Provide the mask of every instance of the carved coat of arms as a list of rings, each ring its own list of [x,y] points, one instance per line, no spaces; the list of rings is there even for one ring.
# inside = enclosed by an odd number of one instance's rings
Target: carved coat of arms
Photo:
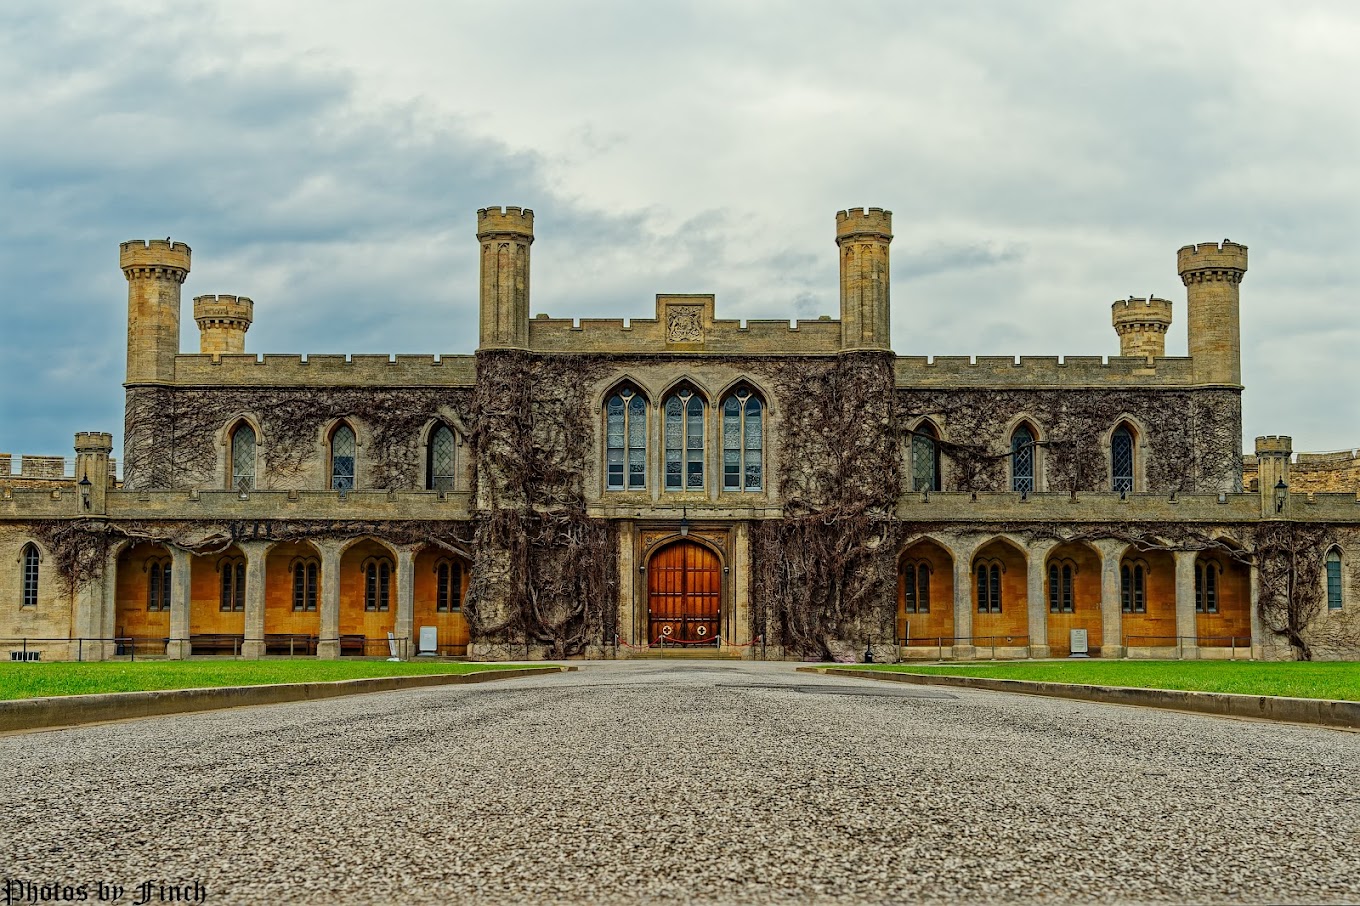
[[[667,308],[666,331],[666,342],[695,342],[702,341],[702,321],[701,316],[702,308],[698,306],[671,306]]]

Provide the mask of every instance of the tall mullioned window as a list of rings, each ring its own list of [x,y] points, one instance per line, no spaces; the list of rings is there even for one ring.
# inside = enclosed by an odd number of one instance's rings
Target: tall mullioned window
[[[908,613],[930,613],[930,567],[928,563],[919,561],[909,561],[903,565],[903,586],[904,610]]]
[[[432,433],[428,444],[427,465],[427,489],[446,492],[455,490],[456,451],[457,443],[454,433],[447,425],[439,424]]]
[[[355,467],[357,444],[355,432],[348,424],[343,422],[332,431],[330,446],[330,486],[332,490],[352,490],[355,485]]]
[[[442,559],[435,567],[436,579],[436,612],[461,612],[462,577],[463,572],[461,563]]]
[[[1325,563],[1326,577],[1327,606],[1329,610],[1339,610],[1343,608],[1342,584],[1342,564],[1340,552],[1334,548],[1328,552]]]
[[[235,490],[254,490],[256,485],[257,436],[254,430],[249,424],[241,423],[231,432],[229,461],[230,465],[229,486]]]
[[[723,456],[723,491],[759,491],[763,489],[763,469],[762,464],[763,444],[762,403],[750,390],[742,388],[727,397],[722,406]]]
[[[319,564],[317,560],[309,558],[295,561],[292,568],[293,582],[293,604],[292,608],[294,612],[315,612],[318,608],[318,594]]]
[[[1132,492],[1134,488],[1134,434],[1127,425],[1120,425],[1111,435],[1111,461],[1113,488],[1114,492]]]
[[[976,568],[976,584],[975,588],[977,603],[977,609],[979,613],[1002,613],[1002,597],[1001,568],[999,564],[979,562]]]
[[[1195,569],[1195,610],[1199,613],[1217,613],[1219,609],[1218,592],[1219,577],[1222,570],[1217,563],[1211,560],[1197,562]]]
[[[1035,435],[1028,425],[1022,424],[1014,430],[1011,440],[1012,475],[1012,490],[1020,492],[1034,492],[1036,485]]]
[[[664,405],[665,467],[665,489],[669,491],[702,491],[704,486],[705,426],[705,405],[703,399],[691,389],[681,388],[668,397]]]
[[[29,608],[36,607],[38,603],[40,556],[35,544],[30,543],[24,546],[22,554],[22,569],[21,606]]]
[[[218,569],[220,580],[219,609],[224,612],[240,612],[245,610],[246,565],[242,557],[225,557],[218,561]]]
[[[1071,562],[1054,562],[1049,565],[1048,577],[1049,608],[1051,613],[1074,613],[1074,597],[1073,588],[1075,569]]]
[[[148,612],[170,611],[172,580],[172,565],[170,560],[151,560],[148,565]]]
[[[647,485],[647,433],[646,402],[642,395],[631,388],[623,388],[608,398],[606,405],[606,489],[611,490],[645,490]]]
[[[1126,563],[1121,566],[1121,612],[1126,613],[1146,613],[1146,592],[1147,570],[1142,561]]]
[[[934,426],[927,422],[916,427],[911,442],[911,470],[913,491],[940,491],[940,478],[938,434]]]
[[[387,612],[390,608],[390,591],[392,568],[392,562],[384,557],[367,561],[364,566],[365,594],[365,610],[372,612]]]

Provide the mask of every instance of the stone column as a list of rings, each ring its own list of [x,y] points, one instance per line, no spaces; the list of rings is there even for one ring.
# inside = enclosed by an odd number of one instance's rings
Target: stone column
[[[414,562],[416,550],[414,546],[398,546],[396,550],[396,612],[393,632],[396,637],[399,655],[404,658],[409,658],[414,648]]]
[[[953,647],[953,658],[970,659],[976,656],[976,648],[973,642],[973,616],[975,603],[972,578],[972,559],[975,549],[975,543],[961,542],[953,547],[954,559],[954,629],[955,643]]]
[[[1198,555],[1198,551],[1174,551],[1176,573],[1176,634],[1183,638],[1178,642],[1183,658],[1198,658],[1196,611],[1195,613],[1195,562]]]
[[[1257,566],[1254,562],[1250,568],[1250,597],[1249,606],[1251,635],[1250,658],[1255,659],[1262,659],[1264,655],[1264,646],[1259,604],[1259,571]]]
[[[749,524],[743,521],[736,524],[733,530],[733,561],[728,577],[732,584],[733,615],[731,637],[724,640],[736,645],[744,645],[752,642],[750,587],[751,568]],[[752,649],[743,649],[743,657],[750,657]]]
[[[192,653],[190,644],[192,595],[191,574],[193,555],[189,552],[177,547],[171,546],[172,562],[172,582],[170,612],[170,627],[166,655],[172,659],[182,659]]]
[[[116,562],[111,554],[105,560],[99,577],[80,586],[75,592],[72,639],[67,656],[69,660],[104,660],[103,643],[92,640],[104,636],[103,629],[107,585],[115,580]]]
[[[1101,541],[1096,544],[1101,557],[1102,594],[1101,601],[1102,635],[1101,658],[1120,658],[1124,656],[1125,650],[1122,628],[1122,611],[1120,566],[1125,543],[1113,541]]]
[[[265,652],[264,634],[265,630],[265,618],[266,562],[269,543],[256,541],[239,544],[246,558],[246,579],[244,625],[244,637],[241,654],[244,658],[261,658]]]
[[[637,615],[635,592],[637,585],[637,569],[634,559],[634,524],[622,521],[619,525],[618,540],[618,572],[619,592],[618,623],[616,629],[619,639],[617,656],[622,657],[628,656],[630,649],[623,648],[623,644],[638,645],[635,627]],[[612,639],[605,639],[612,653],[614,648]]]
[[[1058,543],[1051,541],[1040,541],[1031,545],[1028,552],[1027,576],[1028,618],[1028,628],[1031,656],[1037,658],[1046,658],[1050,656],[1051,650],[1048,639],[1048,605],[1045,589],[1046,560],[1049,554]]]
[[[339,541],[323,540],[316,543],[320,556],[320,600],[318,657],[331,659],[340,657],[340,575],[341,547]]]
[[[109,553],[106,563],[105,581],[103,587],[103,605],[99,626],[99,635],[105,639],[113,639],[117,630],[117,545]],[[106,641],[101,644],[101,659],[106,659],[117,652],[117,642]]]

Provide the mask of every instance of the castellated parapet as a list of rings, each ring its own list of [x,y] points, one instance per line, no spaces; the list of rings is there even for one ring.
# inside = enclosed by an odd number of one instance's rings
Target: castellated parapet
[[[515,206],[479,208],[477,237],[481,250],[480,287],[480,345],[484,348],[527,348],[529,344],[530,262],[529,250],[533,240],[533,211]]]
[[[191,250],[186,244],[166,240],[135,240],[120,244],[120,266],[128,282],[128,353],[126,378],[128,384],[171,382],[174,376],[174,357],[179,351],[181,287],[190,270]]]
[[[840,251],[840,299],[843,345],[845,349],[891,350],[889,246],[892,240],[891,211],[872,207],[842,210],[836,214],[836,243]]]
[[[1165,357],[1165,336],[1172,319],[1172,303],[1168,300],[1152,297],[1145,299],[1131,297],[1126,300],[1115,301],[1112,306],[1112,323],[1120,339],[1120,355],[1126,357]]]
[[[1187,317],[1188,351],[1195,364],[1196,381],[1200,383],[1241,386],[1239,307],[1239,288],[1248,266],[1247,247],[1226,239],[1221,243],[1203,243],[1181,247],[1177,253],[1178,272],[1187,289]]]
[[[222,294],[197,296],[193,299],[194,317],[200,329],[200,353],[206,355],[241,354],[245,352],[245,335],[253,321],[253,301],[246,297]]]

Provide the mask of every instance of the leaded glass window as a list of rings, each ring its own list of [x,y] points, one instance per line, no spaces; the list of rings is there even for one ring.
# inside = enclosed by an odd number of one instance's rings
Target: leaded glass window
[[[1131,570],[1128,564],[1121,565],[1121,590],[1120,595],[1121,611],[1125,613],[1132,613],[1131,586]]]
[[[1113,487],[1114,492],[1132,492],[1134,485],[1134,437],[1128,426],[1120,425],[1114,432],[1111,438],[1111,452]]]
[[[741,389],[729,396],[723,403],[723,490],[728,491],[760,491],[763,487],[762,454],[763,449],[762,404],[749,390]]]
[[[978,563],[976,570],[976,593],[978,613],[1002,613],[1001,570],[1000,565],[996,563],[989,565],[985,563]]]
[[[317,610],[319,564],[314,559],[296,561],[293,566],[293,610],[297,612],[313,612]]]
[[[364,567],[365,589],[365,610],[372,612],[387,612],[390,608],[390,585],[392,568],[390,560],[385,559],[369,560]]]
[[[1012,490],[1020,492],[1033,492],[1035,488],[1035,440],[1032,430],[1026,425],[1022,424],[1014,430],[1011,441],[1012,461]]]
[[[220,593],[219,600],[220,610],[224,612],[240,612],[245,610],[245,595],[246,567],[243,557],[225,557],[218,561],[218,569],[220,577]]]
[[[1133,570],[1132,613],[1146,613],[1146,571],[1143,565],[1135,564]]]
[[[40,556],[35,545],[29,542],[23,549],[22,593],[21,602],[21,607],[36,607],[38,603]]]
[[[665,489],[675,491],[701,491],[704,487],[704,404],[702,398],[685,387],[668,398],[664,406],[665,434]]]
[[[1205,613],[1218,613],[1218,578],[1219,568],[1212,560],[1201,563],[1197,563],[1195,571],[1195,606],[1196,612]]]
[[[446,425],[440,424],[435,429],[430,438],[428,453],[427,476],[427,489],[439,491],[453,491],[455,486],[455,474],[457,441],[453,431]]]
[[[160,560],[152,560],[148,566],[148,611],[154,612],[170,610],[172,579],[172,566],[170,561]]]
[[[606,490],[642,490],[646,488],[646,403],[642,396],[630,388],[624,388],[606,401]]]
[[[934,428],[927,423],[923,423],[916,429],[911,442],[911,465],[913,489],[917,491],[940,491],[939,456],[938,440]]]
[[[355,485],[355,463],[357,446],[355,432],[348,424],[342,423],[332,432],[330,457],[331,469],[331,490],[352,490]]]
[[[1342,587],[1341,558],[1340,554],[1335,548],[1327,553],[1326,562],[1327,604],[1329,610],[1339,610],[1343,608]]]
[[[257,440],[254,429],[248,424],[241,423],[232,431],[230,443],[230,465],[229,486],[235,490],[251,490],[255,489]]]

